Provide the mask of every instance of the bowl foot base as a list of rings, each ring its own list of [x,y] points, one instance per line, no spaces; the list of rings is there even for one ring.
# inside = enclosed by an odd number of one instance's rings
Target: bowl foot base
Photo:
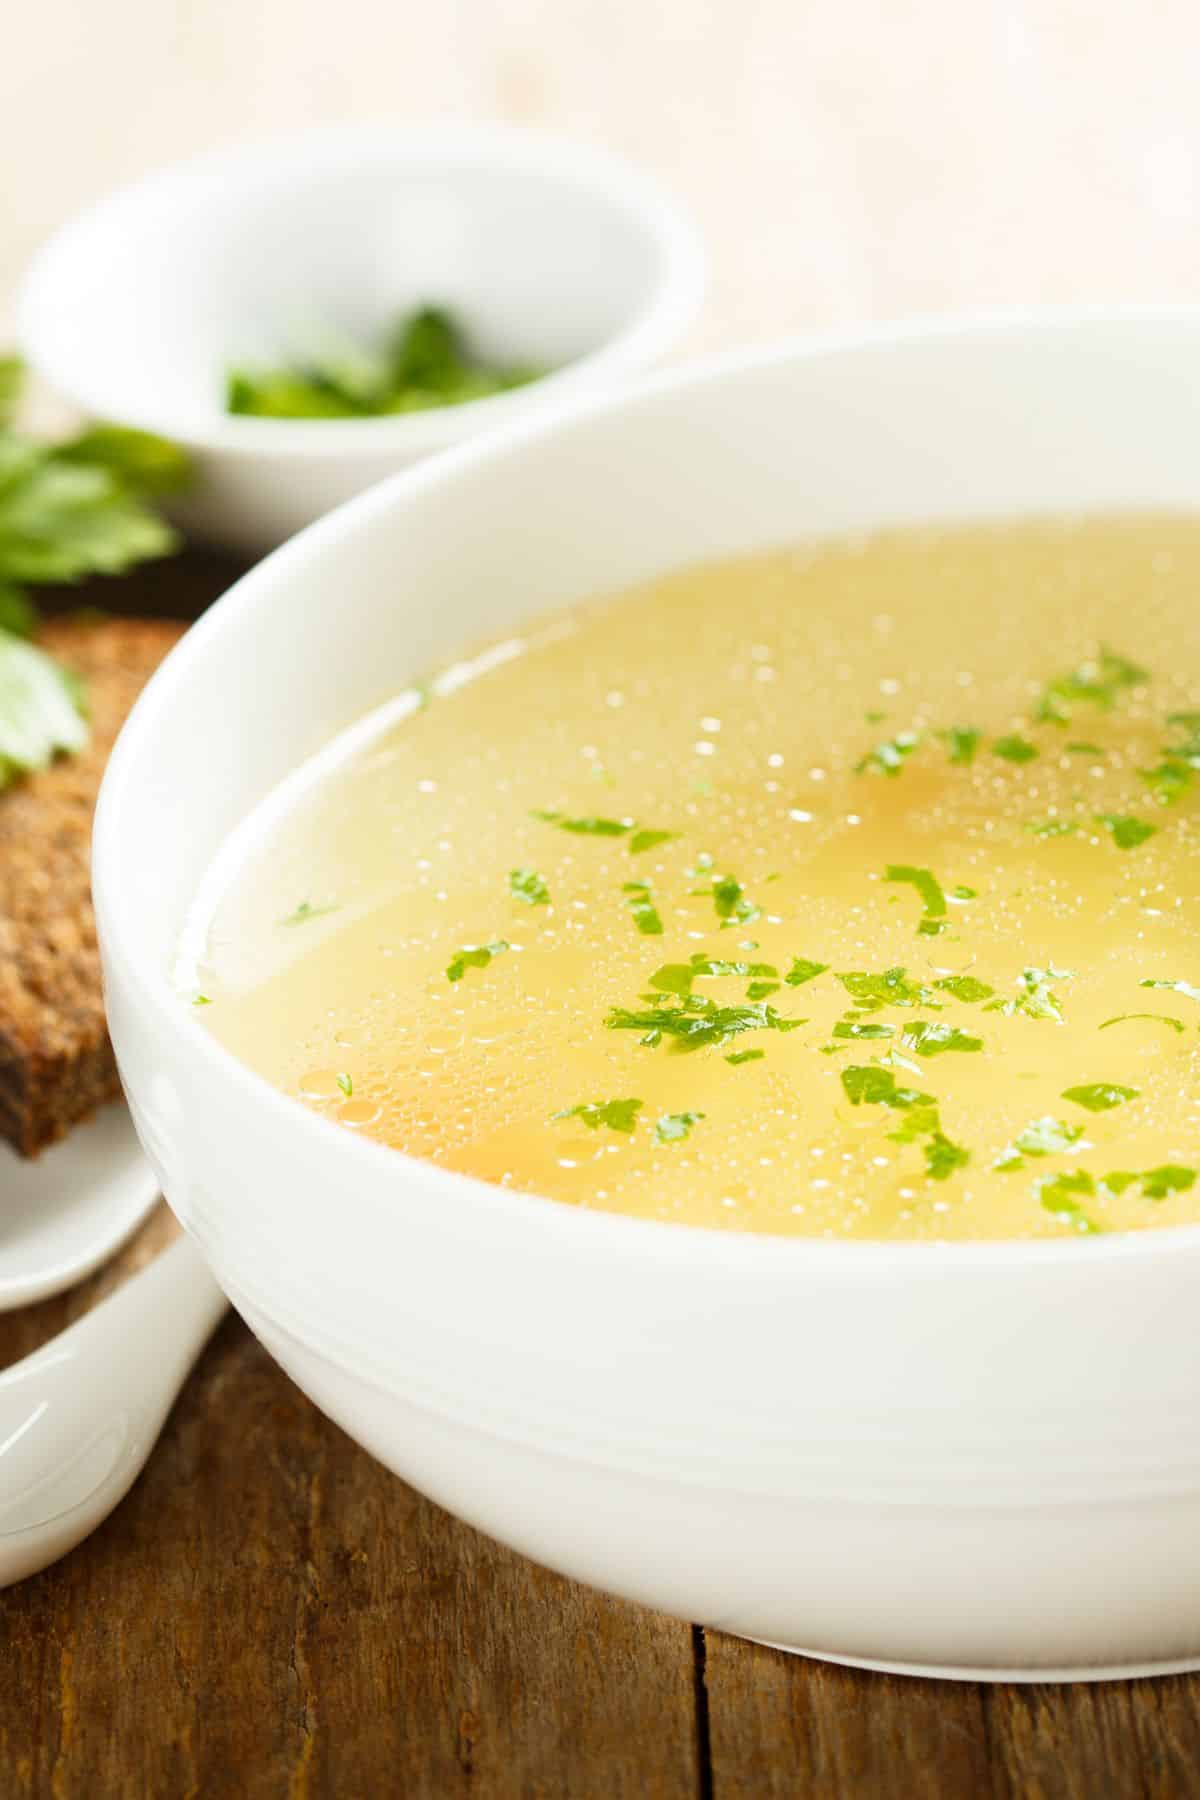
[[[985,1683],[1076,1683],[1149,1678],[1200,1671],[1200,1656],[1143,1663],[1036,1668],[980,1667],[899,1662],[837,1654],[833,1652],[751,1638],[747,1640],[793,1655],[862,1670],[930,1679]]]

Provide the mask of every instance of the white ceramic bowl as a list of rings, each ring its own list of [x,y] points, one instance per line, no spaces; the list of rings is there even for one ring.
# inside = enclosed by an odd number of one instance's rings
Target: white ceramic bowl
[[[219,151],[164,170],[110,196],[61,230],[36,258],[18,298],[18,338],[33,367],[62,395],[91,415],[114,418],[171,436],[194,452],[199,479],[178,514],[201,536],[255,551],[268,548],[389,473],[479,431],[643,369],[669,349],[692,320],[703,294],[705,265],[694,232],[650,178],[606,153],[538,133],[500,126],[401,128],[335,127]],[[555,371],[537,383],[480,402],[381,419],[313,422],[230,417],[223,409],[224,380],[230,364],[271,365],[335,332],[354,342],[377,342],[403,312],[422,303],[445,304],[463,321],[480,351],[500,362],[545,364]]]
[[[174,652],[137,707],[113,757],[96,822],[95,885],[114,1040],[140,1132],[170,1200],[254,1330],[315,1401],[390,1467],[477,1526],[570,1575],[719,1628],[874,1666],[981,1677],[1094,1675],[1200,1665],[1200,1228],[1072,1241],[944,1246],[771,1240],[635,1221],[503,1192],[357,1139],[272,1090],[216,1044],[170,988],[172,949],[201,875],[228,832],[277,780],[345,723],[478,634],[676,564],[840,529],[1074,508],[1200,506],[1200,312],[942,324],[749,355],[659,380],[638,393],[450,453],[326,518],[242,580]],[[1200,654],[1200,623],[1180,654]]]

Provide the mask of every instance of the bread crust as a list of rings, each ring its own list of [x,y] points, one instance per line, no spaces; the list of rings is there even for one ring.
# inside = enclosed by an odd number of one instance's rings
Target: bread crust
[[[40,646],[84,678],[91,733],[87,748],[0,791],[0,1135],[24,1157],[33,1157],[121,1091],[106,1027],[90,880],[91,825],[101,777],[118,730],[146,680],[186,627],[158,620],[68,618],[48,622],[37,635]]]

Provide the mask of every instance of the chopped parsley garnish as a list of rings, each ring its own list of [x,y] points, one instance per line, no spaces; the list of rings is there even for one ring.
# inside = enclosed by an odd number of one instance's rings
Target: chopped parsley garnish
[[[751,923],[761,916],[761,909],[748,899],[739,881],[732,875],[712,876],[709,887],[692,891],[701,894],[711,893],[715,910],[722,929]]]
[[[1042,838],[1054,838],[1076,834],[1079,828],[1076,822],[1055,817],[1039,821],[1028,821],[1026,828],[1032,834]]]
[[[1157,766],[1137,771],[1140,777],[1147,785],[1160,805],[1174,805],[1190,788],[1195,770],[1186,762],[1167,755]]]
[[[999,1156],[992,1166],[996,1170],[1009,1170],[1021,1167],[1026,1157],[1039,1157],[1064,1151],[1078,1144],[1083,1136],[1083,1127],[1071,1125],[1048,1115],[1032,1121]]]
[[[924,911],[917,930],[920,935],[937,935],[946,929],[945,915],[947,910],[946,897],[941,885],[930,870],[910,865],[890,864],[885,871],[885,880],[913,886],[922,900]]]
[[[457,321],[443,309],[425,306],[403,317],[391,328],[386,341],[377,351],[347,343],[311,347],[300,359],[269,369],[231,368],[226,379],[225,406],[228,413],[271,419],[329,420],[387,416],[458,404],[499,394],[539,378],[545,372],[538,367],[487,365],[473,354]]]
[[[1140,1021],[1152,1021],[1166,1024],[1178,1033],[1183,1033],[1186,1029],[1183,1021],[1173,1016],[1148,1013],[1133,1013],[1113,1017],[1102,1022],[1098,1029],[1106,1029],[1118,1023]]]
[[[807,1021],[781,1017],[769,1003],[761,1002],[722,1006],[704,996],[692,994],[680,999],[675,1006],[652,1007],[639,1011],[614,1007],[605,1022],[608,1029],[641,1031],[640,1043],[654,1048],[666,1037],[674,1050],[689,1051],[708,1046],[720,1046],[731,1038],[751,1030],[791,1031]]]
[[[642,882],[623,883],[622,891],[627,895],[627,902],[639,934],[657,936],[663,933],[662,921],[654,903],[649,884]]]
[[[883,1040],[895,1036],[895,1027],[889,1024],[875,1022],[863,1023],[848,1016],[833,1025],[832,1036],[836,1039],[865,1040]]]
[[[497,957],[509,949],[508,943],[503,940],[498,940],[486,945],[462,947],[454,956],[445,971],[447,979],[452,983],[460,981],[469,968],[485,968]]]
[[[285,926],[295,926],[332,913],[338,910],[337,904],[314,906],[307,900],[303,900],[292,913],[278,922]]]
[[[1200,1002],[1200,988],[1184,980],[1147,978],[1142,980],[1139,985],[1144,988],[1155,989],[1163,989],[1176,992],[1189,999]]]
[[[1102,648],[1098,658],[1086,661],[1074,670],[1050,682],[1043,691],[1036,713],[1038,720],[1061,725],[1068,722],[1076,705],[1087,704],[1110,712],[1122,692],[1147,682],[1148,673],[1130,661],[1107,648]]]
[[[792,966],[784,978],[787,985],[795,987],[803,985],[826,971],[829,965],[798,957],[793,959]]]
[[[1080,1207],[1079,1195],[1092,1196],[1096,1193],[1095,1181],[1085,1170],[1063,1172],[1053,1177],[1045,1177],[1035,1183],[1035,1191],[1044,1209],[1067,1223],[1080,1234],[1096,1234],[1102,1230]]]
[[[705,1118],[705,1113],[694,1111],[687,1111],[677,1114],[665,1114],[659,1117],[655,1124],[654,1131],[655,1141],[661,1145],[683,1140],[688,1137],[693,1126]]]
[[[1194,1185],[1197,1171],[1187,1166],[1167,1164],[1145,1172],[1141,1177],[1144,1198],[1154,1200],[1164,1199],[1173,1193],[1187,1191]]]
[[[694,953],[687,964],[666,964],[659,968],[650,979],[649,986],[657,992],[686,996],[691,993],[694,981],[701,978],[749,978],[753,984],[769,984],[773,992],[778,985],[775,965],[713,958],[701,953]]]
[[[1117,848],[1126,850],[1138,847],[1156,833],[1157,827],[1132,815],[1096,814],[1096,823],[1103,825],[1109,832]]]
[[[678,834],[668,830],[639,827],[634,830],[629,843],[630,854],[635,854],[653,848],[662,843],[673,840]]]
[[[906,760],[918,746],[921,740],[919,732],[905,731],[876,745],[855,765],[855,773],[872,772],[892,776],[897,776]]]
[[[1093,1112],[1098,1112],[1110,1110],[1137,1097],[1139,1090],[1121,1084],[1100,1082],[1075,1086],[1063,1091],[1061,1096]]]
[[[353,1093],[353,1081],[351,1076],[347,1071],[337,1072],[335,1078],[337,1086],[346,1097],[351,1097]]]
[[[924,1147],[927,1177],[936,1180],[945,1180],[970,1162],[970,1153],[963,1147],[954,1143],[939,1129],[935,1129]]]
[[[848,1066],[841,1071],[842,1085],[852,1105],[881,1104],[893,1109],[900,1110],[935,1105],[934,1096],[910,1088],[898,1086],[892,1072],[876,1064]]]
[[[630,819],[617,819],[595,816],[569,817],[559,812],[546,810],[535,810],[531,816],[543,822],[555,825],[560,829],[574,834],[609,837],[623,836],[633,829],[634,821]]]
[[[910,981],[904,967],[897,966],[886,970],[879,974],[857,971],[837,974],[837,979],[861,1008],[872,1010],[888,1005],[907,1007],[936,1003],[932,991],[921,983]]]
[[[983,1039],[968,1034],[944,1022],[917,1021],[904,1028],[901,1041],[905,1048],[923,1056],[931,1056],[948,1052],[977,1052],[983,1049]]]
[[[993,1000],[986,1006],[985,1011],[999,1011],[1008,1017],[1020,1013],[1036,1019],[1048,1019],[1058,1022],[1064,1021],[1061,1004],[1050,983],[1074,978],[1074,971],[1051,965],[1045,969],[1026,967],[1018,980],[1016,997],[1010,1000]]]
[[[606,1101],[580,1103],[573,1107],[561,1110],[551,1115],[551,1122],[579,1118],[588,1129],[597,1130],[602,1127],[628,1135],[633,1133],[638,1115],[644,1105],[640,1098],[625,1098]]]
[[[212,1004],[211,997],[203,993],[196,993],[192,1000],[192,1005],[197,1007]]]
[[[966,727],[954,727],[938,731],[937,735],[947,746],[949,762],[958,765],[969,765],[973,760],[983,735],[978,729]]]
[[[766,1053],[761,1050],[755,1048],[727,1055],[724,1060],[731,1065],[736,1066],[752,1061],[763,1059]]]
[[[550,903],[550,891],[544,878],[536,869],[520,868],[509,871],[509,886],[512,896],[530,905],[544,905]]]
[[[1009,734],[996,739],[991,747],[993,754],[1016,764],[1025,764],[1037,758],[1039,754],[1037,747],[1025,738],[1015,734]]]
[[[979,1003],[994,996],[995,991],[990,985],[968,975],[954,975],[935,979],[933,985],[935,989],[947,992],[957,999],[966,1003]]]

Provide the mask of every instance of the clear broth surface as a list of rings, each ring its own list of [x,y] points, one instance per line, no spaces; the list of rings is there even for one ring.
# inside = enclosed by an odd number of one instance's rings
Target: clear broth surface
[[[1128,516],[883,533],[684,569],[612,599],[583,605],[436,677],[347,755],[334,745],[316,773],[246,829],[180,983],[213,1034],[272,1082],[337,1123],[445,1167],[580,1206],[708,1227],[805,1236],[946,1239],[1083,1235],[1196,1221],[1200,1202],[1200,517]]]

